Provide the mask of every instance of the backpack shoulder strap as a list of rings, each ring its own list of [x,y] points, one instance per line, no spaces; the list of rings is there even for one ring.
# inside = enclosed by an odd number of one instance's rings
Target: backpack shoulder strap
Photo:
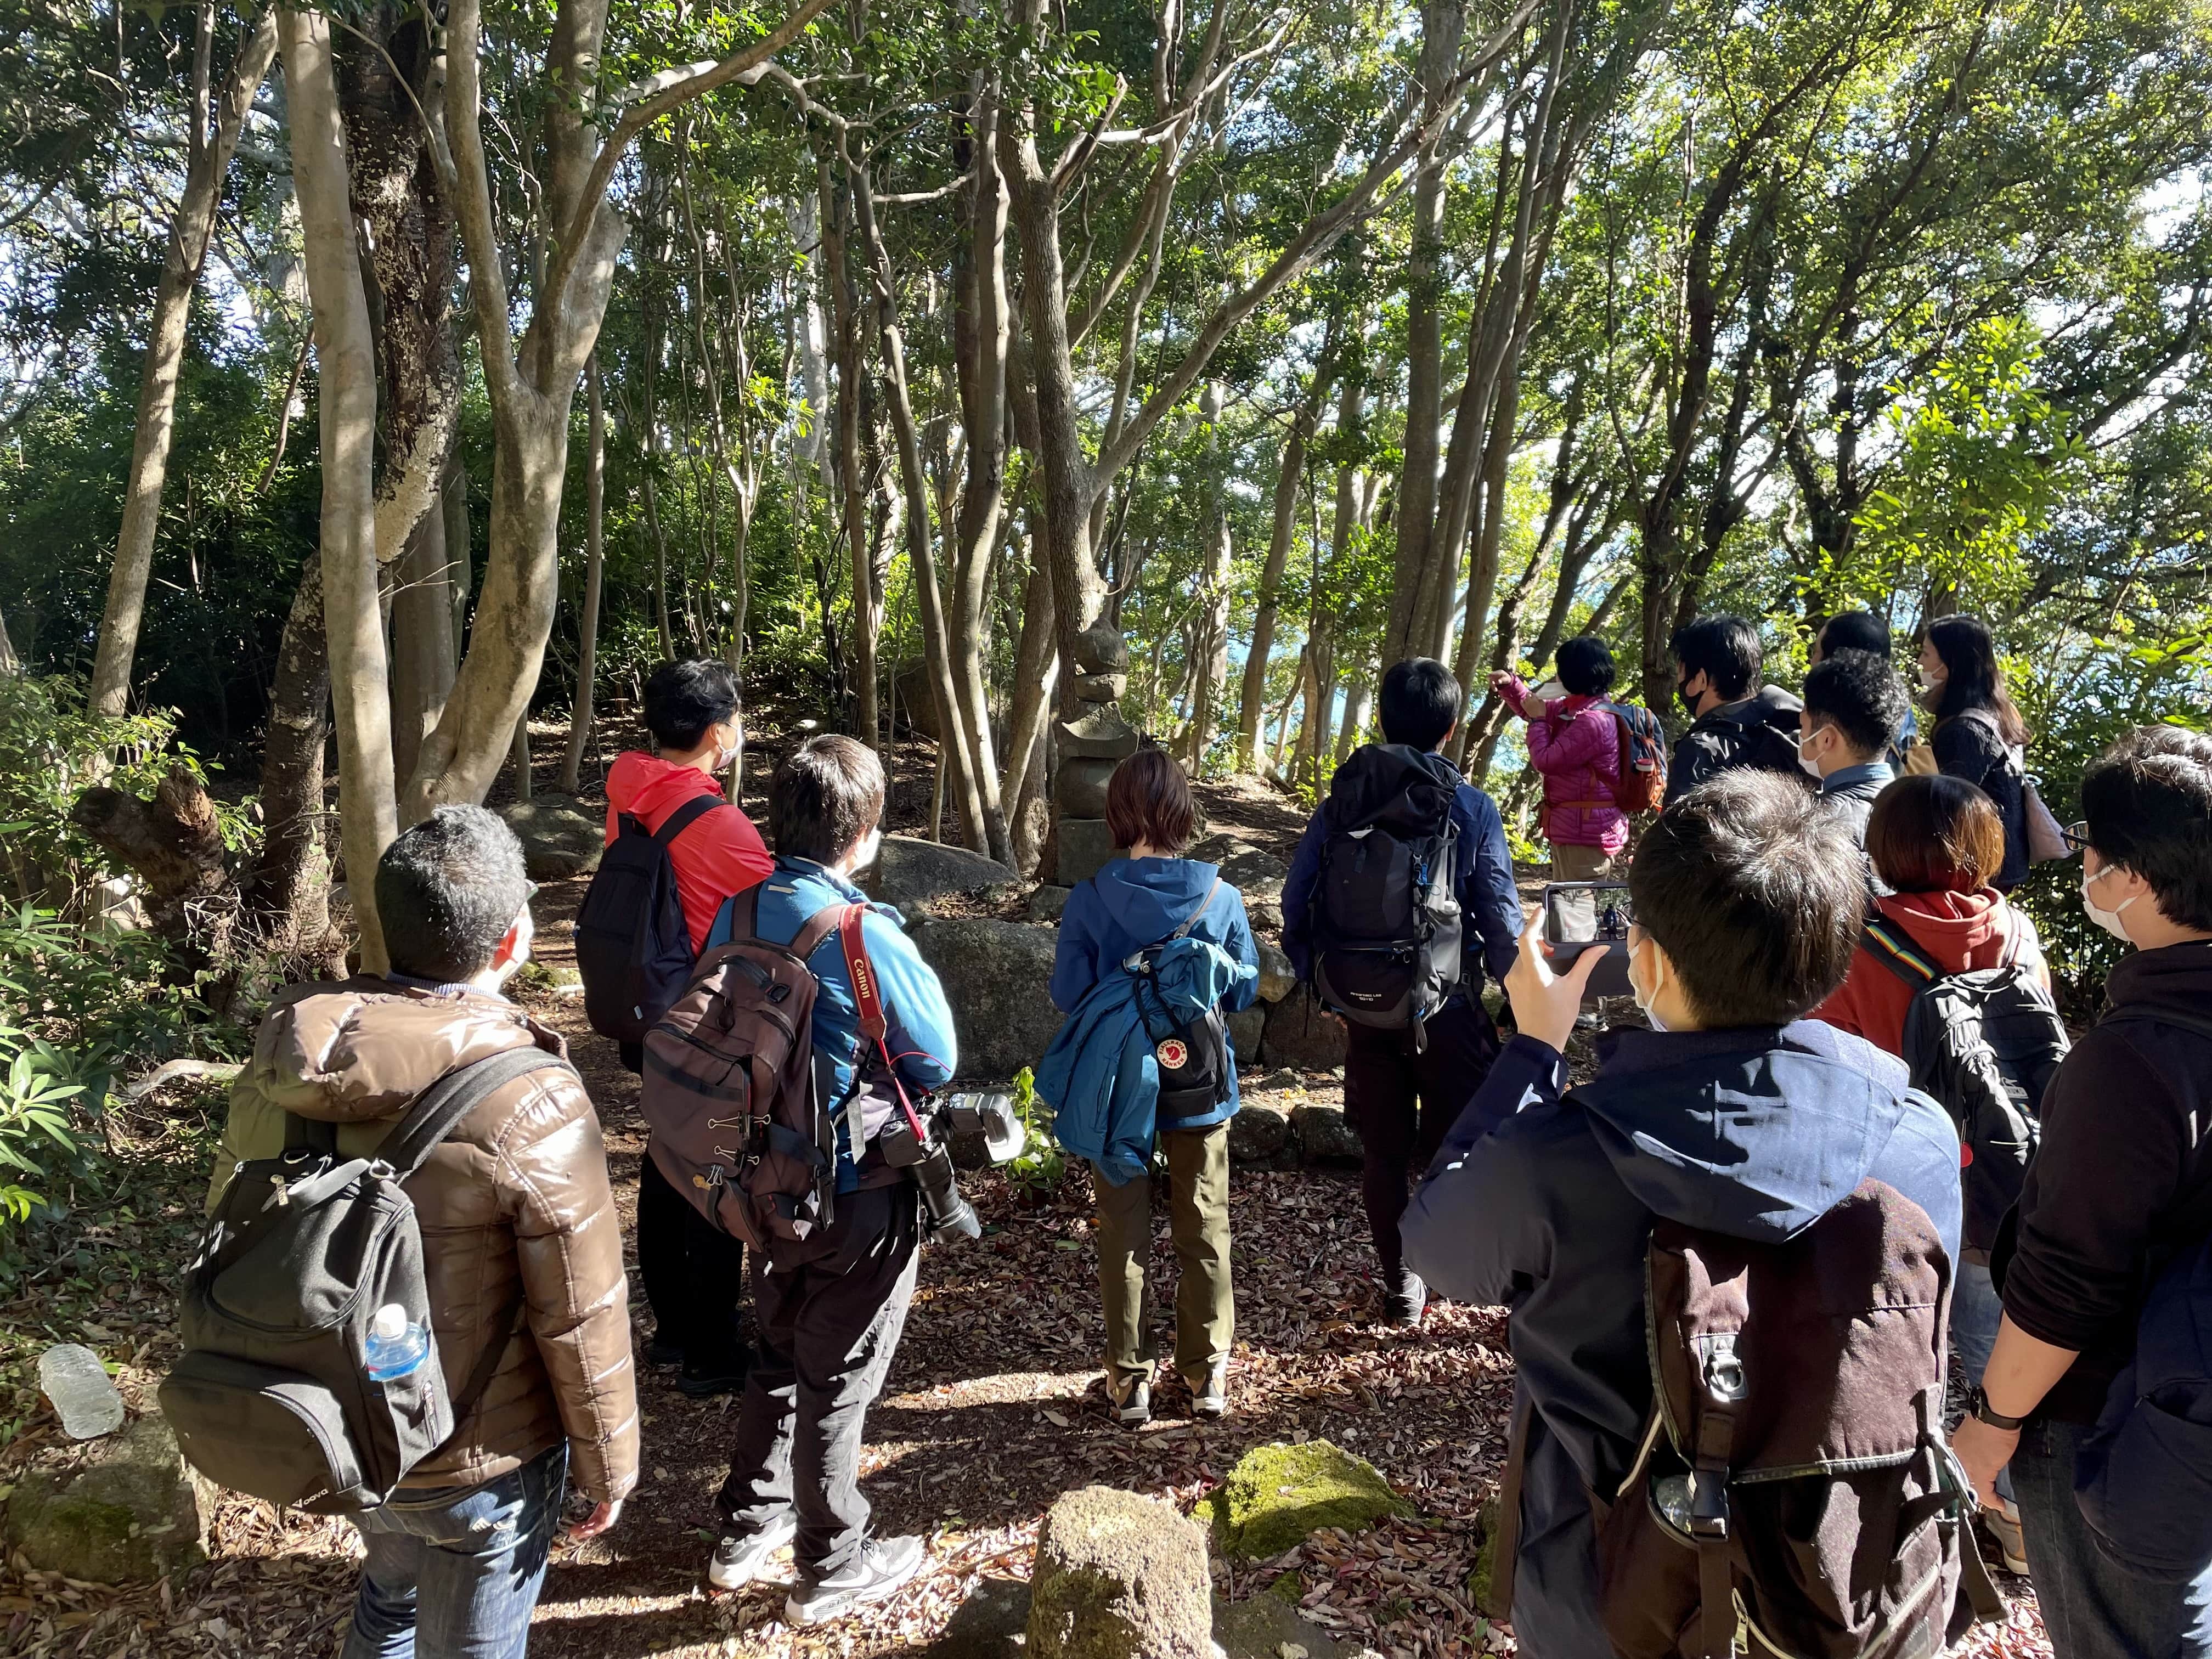
[[[2124,1022],[2166,1024],[2204,1037],[2212,1038],[2212,1016],[2166,1006],[2146,1006],[2113,1010],[2096,1023],[2100,1025]]]
[[[1944,977],[1936,966],[1915,947],[1902,930],[1881,916],[1869,916],[1864,925],[1863,947],[1915,992]]]
[[[1223,884],[1218,876],[1200,904],[1182,924],[1168,935],[1161,943],[1169,943],[1186,937],[1210,906]]]
[[[499,1089],[516,1079],[539,1069],[571,1069],[562,1057],[532,1044],[506,1050],[447,1073],[418,1095],[404,1118],[380,1141],[375,1155],[403,1178],[413,1173],[469,1112]]]
[[[665,850],[691,824],[708,811],[725,804],[719,793],[708,794],[704,793],[692,796],[676,809],[653,836],[653,839]]]

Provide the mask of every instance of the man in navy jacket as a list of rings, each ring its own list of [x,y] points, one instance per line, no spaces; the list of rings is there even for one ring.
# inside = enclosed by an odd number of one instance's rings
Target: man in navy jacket
[[[1283,893],[1284,947],[1302,981],[1312,981],[1314,900],[1334,812],[1380,801],[1401,791],[1414,769],[1453,788],[1450,815],[1457,834],[1454,889],[1462,912],[1462,983],[1419,1032],[1350,1027],[1345,1088],[1346,1114],[1364,1147],[1363,1195],[1394,1322],[1417,1325],[1425,1310],[1427,1287],[1404,1262],[1399,1232],[1412,1169],[1431,1160],[1449,1124],[1484,1078],[1497,1051],[1497,1032],[1480,1000],[1484,969],[1500,980],[1513,963],[1521,910],[1500,814],[1488,795],[1468,784],[1439,751],[1455,731],[1464,702],[1462,688],[1442,662],[1409,658],[1385,674],[1378,701],[1384,744],[1364,745],[1339,767],[1329,799],[1312,817],[1296,853]]]
[[[1522,1486],[1513,1626],[1533,1659],[1610,1659],[1599,1609],[1590,1491],[1610,1501],[1628,1473],[1653,1405],[1645,1334],[1644,1271],[1648,1233],[1659,1217],[1760,1243],[1791,1238],[1871,1176],[1922,1206],[1955,1257],[1960,1218],[1958,1138],[1942,1107],[1908,1087],[1905,1066],[1859,1039],[1802,1017],[1843,981],[1858,937],[1863,883],[1850,832],[1793,781],[1740,769],[1700,787],[1668,808],[1638,846],[1632,870],[1631,985],[1653,1029],[1618,1032],[1595,1079],[1567,1094],[1564,1051],[1596,951],[1555,977],[1532,920],[1506,983],[1519,1031],[1454,1127],[1403,1223],[1407,1261],[1449,1297],[1511,1307],[1510,1336],[1522,1407],[1532,1408]]]

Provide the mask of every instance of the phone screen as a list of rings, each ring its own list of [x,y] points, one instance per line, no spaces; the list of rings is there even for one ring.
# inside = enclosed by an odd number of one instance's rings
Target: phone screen
[[[1625,943],[1634,916],[1632,902],[1626,883],[1555,884],[1546,890],[1546,939],[1552,944]]]

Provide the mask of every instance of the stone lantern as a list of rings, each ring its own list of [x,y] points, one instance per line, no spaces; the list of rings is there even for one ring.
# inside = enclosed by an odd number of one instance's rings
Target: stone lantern
[[[1127,688],[1129,652],[1119,630],[1103,621],[1075,635],[1075,674],[1069,687],[1075,710],[1054,726],[1059,760],[1054,780],[1057,860],[1052,881],[1069,887],[1093,875],[1116,854],[1104,816],[1107,784],[1116,765],[1139,748],[1139,734],[1123,720],[1116,704]]]

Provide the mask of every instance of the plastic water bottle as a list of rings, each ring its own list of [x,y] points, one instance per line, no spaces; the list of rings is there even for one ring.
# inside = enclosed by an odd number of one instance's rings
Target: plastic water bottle
[[[405,1308],[393,1303],[379,1308],[373,1317],[364,1351],[365,1370],[371,1381],[387,1382],[410,1375],[421,1365],[428,1352],[429,1339],[426,1327],[409,1322]]]

